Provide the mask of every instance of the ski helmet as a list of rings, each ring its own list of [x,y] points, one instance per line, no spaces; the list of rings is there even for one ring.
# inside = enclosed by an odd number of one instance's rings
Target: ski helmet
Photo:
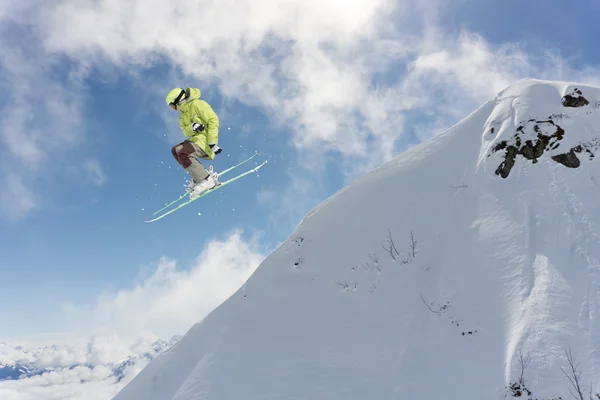
[[[180,88],[174,88],[167,94],[166,98],[166,102],[170,107],[175,109],[177,105],[178,105],[185,94],[186,92],[184,89]]]

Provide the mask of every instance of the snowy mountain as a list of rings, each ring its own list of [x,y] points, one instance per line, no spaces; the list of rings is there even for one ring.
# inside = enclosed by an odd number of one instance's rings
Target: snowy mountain
[[[75,369],[79,367],[93,368],[102,367],[107,369],[117,382],[124,378],[128,369],[135,366],[144,365],[177,342],[181,337],[176,335],[168,341],[163,340],[152,335],[144,335],[129,346],[116,346],[112,340],[103,337],[95,338],[84,345],[80,346],[66,344],[41,346],[30,348],[26,346],[16,345],[0,342],[0,381],[18,379],[25,379],[55,371]]]
[[[600,398],[600,201],[600,163],[594,158],[600,141],[600,87],[526,79],[507,88],[451,129],[404,153],[383,166],[361,177],[311,211],[284,244],[266,258],[242,288],[195,326],[177,344],[153,360],[116,396],[115,400],[268,399],[474,399],[568,399],[580,387],[583,399]]]

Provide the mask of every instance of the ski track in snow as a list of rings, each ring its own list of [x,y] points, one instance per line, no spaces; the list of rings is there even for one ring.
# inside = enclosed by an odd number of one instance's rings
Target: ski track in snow
[[[529,360],[522,377],[531,399],[569,399],[569,384],[560,367],[568,367],[564,352],[570,347],[582,370],[582,387],[600,393],[600,322],[597,317],[600,295],[599,182],[600,163],[584,151],[576,153],[581,165],[572,169],[550,158],[582,144],[600,139],[600,110],[595,105],[600,99],[600,88],[561,82],[520,80],[447,131],[360,178],[319,205],[307,215],[283,245],[269,255],[241,289],[194,327],[172,348],[150,363],[114,400],[184,400],[242,398],[246,400],[393,399],[503,400],[514,396],[509,388],[521,376],[520,355]],[[552,138],[535,163],[518,153],[505,179],[495,173],[519,134],[523,144],[545,135]],[[577,86],[591,103],[582,109],[562,106],[561,98]],[[553,136],[559,127],[565,130],[562,139]],[[411,232],[416,242],[415,255],[411,243]]]

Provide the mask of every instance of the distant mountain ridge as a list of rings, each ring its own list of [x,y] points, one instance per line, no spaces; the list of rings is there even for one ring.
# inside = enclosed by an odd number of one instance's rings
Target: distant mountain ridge
[[[0,341],[0,381],[11,379],[23,379],[53,371],[67,369],[71,369],[81,366],[92,368],[102,365],[110,368],[117,381],[123,378],[127,369],[137,364],[148,362],[174,345],[182,336],[176,335],[167,341],[160,339],[152,340],[142,346],[137,346],[131,349],[130,353],[117,359],[112,360],[108,359],[100,360],[93,353],[93,345],[88,344],[88,349],[82,349],[67,345],[50,345],[32,348],[27,348],[20,345],[11,345]]]

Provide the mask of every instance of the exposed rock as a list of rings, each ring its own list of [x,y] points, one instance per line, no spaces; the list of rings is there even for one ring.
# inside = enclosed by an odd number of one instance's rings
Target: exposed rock
[[[532,394],[532,393],[525,385],[523,378],[522,377],[516,382],[514,382],[510,385],[510,389],[512,397],[527,397],[529,398]]]
[[[535,164],[545,151],[556,149],[559,145],[559,141],[563,139],[565,131],[551,120],[542,121],[530,120],[529,123],[534,122],[533,129],[537,135],[536,141],[526,140],[524,144],[522,143],[521,134],[523,134],[525,126],[519,126],[515,135],[513,136],[514,144],[510,144],[506,141],[499,142],[494,148],[493,152],[505,150],[504,160],[496,169],[495,173],[503,178],[507,178],[515,162],[517,155],[520,155],[530,160]],[[540,125],[550,125],[555,128],[555,132],[550,134],[545,134]]]
[[[594,150],[600,146],[600,142],[598,140],[594,140],[594,141],[581,144],[572,148],[566,153],[556,155],[552,157],[553,160],[562,164],[570,168],[576,168],[580,166],[580,161],[575,153],[581,153],[585,151],[588,155],[588,156],[591,161],[595,156],[592,150]]]
[[[589,101],[582,95],[582,91],[576,87],[573,92],[562,97],[561,101],[563,106],[568,107],[582,107],[588,105]]]
[[[574,149],[572,149],[567,153],[565,153],[553,156],[552,157],[553,160],[562,164],[570,168],[577,168],[580,166],[580,162],[578,158],[575,154]]]

